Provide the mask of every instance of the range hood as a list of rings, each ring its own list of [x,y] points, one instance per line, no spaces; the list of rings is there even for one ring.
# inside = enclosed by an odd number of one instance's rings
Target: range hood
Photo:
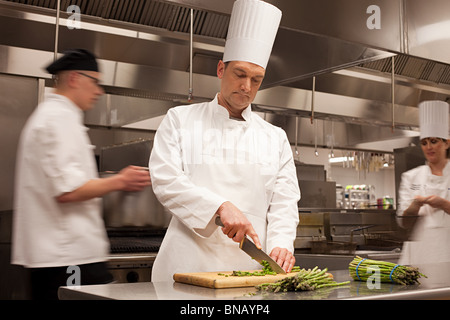
[[[320,146],[329,146],[330,135],[342,137],[332,139],[334,148],[391,151],[417,141],[418,119],[417,105],[421,100],[430,99],[447,100],[450,95],[450,46],[448,39],[450,32],[450,2],[443,0],[385,0],[376,2],[363,0],[278,0],[266,0],[283,10],[283,16],[263,85],[255,101],[254,109],[269,121],[282,127],[287,131],[291,142],[310,146],[314,141]],[[155,129],[147,126],[150,121],[157,127],[157,121],[169,108],[180,104],[210,100],[219,89],[220,84],[215,74],[218,61],[222,56],[233,0],[102,0],[94,1],[80,0],[75,3],[81,10],[81,29],[69,29],[66,24],[74,18],[73,13],[65,11],[72,1],[61,0],[58,34],[55,38],[57,0],[0,0],[0,72],[40,77],[47,80],[47,86],[51,86],[51,79],[41,68],[54,58],[55,49],[59,53],[69,48],[84,47],[94,52],[99,58],[104,76],[106,95],[95,112],[87,115],[88,124],[120,128]],[[370,22],[379,17],[379,29],[371,27]],[[188,102],[189,89],[193,89],[193,99]],[[190,39],[192,13],[192,42]]]

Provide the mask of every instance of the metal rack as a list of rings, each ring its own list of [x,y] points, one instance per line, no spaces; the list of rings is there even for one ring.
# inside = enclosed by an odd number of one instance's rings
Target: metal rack
[[[397,224],[394,210],[372,210],[369,209],[358,212],[352,210],[344,211],[337,211],[300,213],[300,221],[297,231],[297,238],[295,242],[295,247],[298,252],[305,252],[317,254],[333,254],[337,255],[342,254],[352,255],[357,250],[370,250],[383,251],[401,248],[405,236],[403,231]]]

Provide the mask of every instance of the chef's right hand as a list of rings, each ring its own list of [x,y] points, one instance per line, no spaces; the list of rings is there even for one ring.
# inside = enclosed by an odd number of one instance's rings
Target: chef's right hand
[[[142,167],[136,166],[128,166],[121,170],[118,174],[122,179],[123,186],[122,190],[127,191],[140,191],[146,187],[151,185],[151,180],[150,175],[148,169]]]
[[[425,204],[426,204],[427,197],[423,196],[415,196],[413,200],[413,205],[417,207],[418,208],[419,208]]]
[[[223,233],[236,242],[241,242],[245,235],[247,235],[252,239],[256,246],[260,249],[262,248],[259,238],[252,225],[242,212],[235,206],[231,202],[227,201],[222,204],[219,208],[216,213],[220,218],[223,225],[222,229]]]

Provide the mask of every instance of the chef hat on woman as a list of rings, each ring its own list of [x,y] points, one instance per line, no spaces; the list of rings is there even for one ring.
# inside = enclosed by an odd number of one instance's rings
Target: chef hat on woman
[[[269,59],[280,22],[282,14],[280,10],[271,4],[258,0],[238,0],[234,3],[231,15],[223,59],[224,62],[235,61],[244,61],[253,63],[259,65],[265,69]]]
[[[424,101],[419,104],[420,133],[420,139],[432,137],[447,139],[449,138],[449,107],[448,103],[443,101],[432,100],[430,101]]]

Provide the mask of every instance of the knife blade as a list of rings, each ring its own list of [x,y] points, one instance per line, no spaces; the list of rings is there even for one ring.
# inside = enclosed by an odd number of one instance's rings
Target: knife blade
[[[286,272],[267,254],[262,250],[257,248],[255,244],[251,241],[246,234],[243,239],[240,243],[239,247],[252,258],[261,264],[263,260],[266,261],[274,272],[282,274],[286,274]],[[215,220],[216,225],[223,227],[224,226],[218,215]]]

